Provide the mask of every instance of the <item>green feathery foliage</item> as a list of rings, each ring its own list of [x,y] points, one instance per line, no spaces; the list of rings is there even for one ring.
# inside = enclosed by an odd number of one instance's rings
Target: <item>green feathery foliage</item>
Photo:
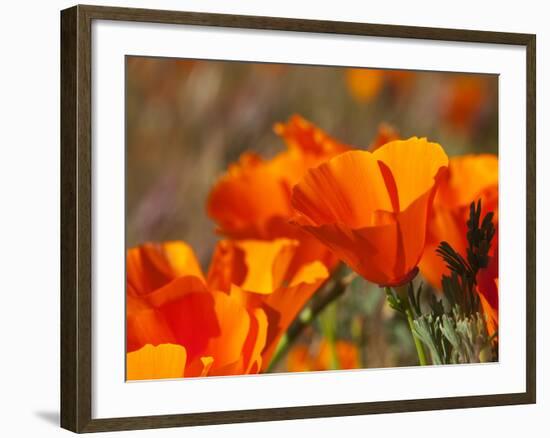
[[[466,258],[453,249],[451,245],[445,241],[441,242],[436,253],[443,258],[449,270],[449,275],[442,275],[443,300],[432,294],[428,297],[429,311],[423,312],[421,306],[422,284],[415,291],[412,283],[409,284],[406,297],[402,297],[393,290],[388,289],[386,293],[389,305],[400,313],[411,312],[414,317],[412,327],[413,335],[420,340],[430,354],[433,364],[450,364],[483,362],[497,359],[498,349],[494,342],[494,337],[489,337],[486,327],[486,323],[477,291],[476,277],[479,270],[487,267],[490,259],[489,252],[495,232],[492,212],[487,213],[481,221],[481,200],[470,205],[470,214],[467,223],[467,238],[468,244]]]

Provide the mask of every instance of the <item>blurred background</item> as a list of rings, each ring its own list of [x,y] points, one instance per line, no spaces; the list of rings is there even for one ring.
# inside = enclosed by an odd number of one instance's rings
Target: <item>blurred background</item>
[[[296,65],[171,59],[127,56],[126,77],[126,146],[127,150],[126,187],[126,243],[129,248],[147,241],[184,240],[192,246],[206,271],[216,240],[215,225],[206,214],[205,201],[217,178],[245,151],[253,151],[267,159],[286,149],[284,143],[273,131],[273,125],[298,113],[343,143],[366,149],[376,137],[381,125],[396,132],[402,137],[419,136],[440,143],[450,156],[468,153],[498,152],[498,77],[493,75],[393,70],[359,69]],[[417,360],[407,324],[386,307],[382,290],[358,278],[341,299],[329,307],[307,331],[275,371],[302,371],[338,368],[377,367],[415,365]],[[336,333],[337,361],[329,354],[323,333]]]

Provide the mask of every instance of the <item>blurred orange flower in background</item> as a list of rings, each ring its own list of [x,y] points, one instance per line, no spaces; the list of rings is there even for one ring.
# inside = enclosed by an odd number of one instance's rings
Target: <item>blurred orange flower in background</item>
[[[385,70],[365,68],[350,68],[346,70],[346,82],[349,92],[358,102],[365,103],[371,102],[379,96],[386,86],[394,95],[398,96],[403,94],[410,90],[415,76],[414,72],[402,70]]]
[[[191,248],[183,242],[169,242],[161,244],[147,244],[127,251],[127,376],[141,379],[177,377],[177,368],[183,363],[179,377],[257,373],[269,359],[276,344],[290,323],[305,303],[329,275],[323,263],[315,262],[304,266],[293,275],[288,276],[288,269],[294,256],[297,243],[286,238],[270,242],[252,241],[229,242],[223,241],[219,243],[213,256],[209,272],[205,279]],[[168,343],[182,348],[169,347]]]
[[[246,153],[241,156],[238,163],[231,164],[225,174],[221,176],[211,191],[207,201],[207,213],[218,225],[218,232],[232,238],[243,239],[258,239],[267,240],[282,237],[297,239],[300,243],[295,265],[290,269],[296,271],[301,264],[320,259],[330,269],[337,261],[330,251],[316,240],[289,222],[293,212],[290,201],[292,189],[307,170],[351,148],[339,142],[297,114],[284,123],[275,124],[274,131],[285,140],[287,149],[268,161],[253,153]]]
[[[297,212],[296,223],[323,242],[354,270],[368,280],[381,285],[399,285],[408,281],[416,274],[417,266],[424,249],[427,224],[436,191],[447,169],[448,158],[439,144],[414,137],[407,140],[390,142],[373,152],[361,151],[346,152],[307,172],[303,179],[293,189],[292,204]]]
[[[346,74],[346,81],[350,92],[355,99],[361,102],[370,102],[378,96],[384,85],[384,70],[370,69],[352,68],[354,69],[347,69]]]
[[[441,109],[444,120],[448,122],[453,128],[468,131],[475,127],[477,121],[482,114],[489,100],[490,93],[489,84],[485,76],[468,74],[469,75],[455,75],[449,80],[446,91],[442,94],[441,103]]]
[[[323,339],[320,343],[313,348],[305,345],[297,345],[288,353],[287,362],[287,369],[291,372],[316,371],[322,371],[334,369],[336,364],[338,369],[355,369],[360,367],[359,352],[355,344],[347,341],[341,340],[336,341],[333,348],[330,343]],[[331,349],[334,348],[334,353]]]

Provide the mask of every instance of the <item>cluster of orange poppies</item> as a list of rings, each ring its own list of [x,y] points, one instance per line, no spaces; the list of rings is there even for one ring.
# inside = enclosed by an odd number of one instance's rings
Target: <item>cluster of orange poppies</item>
[[[410,281],[418,271],[437,289],[446,267],[434,250],[443,239],[461,253],[466,249],[466,223],[469,203],[481,198],[485,209],[498,214],[498,161],[494,155],[469,155],[449,159],[441,146],[421,138],[396,140],[396,132],[384,126],[368,152],[340,142],[300,116],[292,116],[289,121],[275,125],[275,132],[286,142],[286,149],[268,161],[253,153],[244,153],[214,185],[207,201],[207,213],[218,225],[218,232],[225,237],[216,245],[207,274],[203,273],[192,249],[183,242],[148,243],[127,252],[127,380],[259,373],[266,370],[283,335],[315,292],[325,283],[341,260],[370,282],[386,286],[398,286]],[[498,322],[498,250],[493,248],[490,266],[479,273],[478,290],[490,329],[495,332]],[[346,367],[357,367],[357,355],[344,343],[336,348]],[[326,364],[310,358],[305,369],[324,369]],[[306,352],[295,351],[289,359],[301,357],[306,360]],[[297,364],[290,369],[303,369]]]

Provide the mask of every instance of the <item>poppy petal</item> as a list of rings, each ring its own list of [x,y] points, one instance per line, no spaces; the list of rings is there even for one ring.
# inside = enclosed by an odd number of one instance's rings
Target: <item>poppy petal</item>
[[[166,344],[155,346],[149,344],[136,351],[127,353],[127,371],[126,376],[127,380],[163,379],[184,377],[184,372],[186,360],[186,350],[182,345]]]
[[[193,276],[203,279],[203,275],[197,259],[191,247],[185,243],[180,241],[171,241],[173,242],[155,243],[148,243],[136,248],[129,249],[127,253],[126,267],[127,271],[127,282],[133,294],[144,295],[151,292],[165,285],[176,278],[184,275]]]
[[[369,151],[351,151],[340,155],[314,169],[309,170],[299,184],[294,187],[292,201],[293,206],[309,223],[318,225],[334,223],[343,223],[352,228],[366,227],[374,221],[374,210],[392,210],[391,200],[386,189],[386,185],[377,162]]]
[[[440,179],[444,176],[439,171],[446,170],[448,163],[448,158],[444,150],[439,144],[429,142],[424,138],[413,137],[407,140],[398,140],[390,142],[378,149],[372,154],[376,160],[382,161],[390,170],[394,180],[399,198],[400,211],[405,210],[416,199],[434,186],[434,179]]]
[[[235,242],[235,245],[244,251],[246,263],[248,270],[245,278],[241,285],[242,289],[256,293],[265,294],[270,294],[283,283],[295,252],[298,242],[286,239],[279,239],[272,241],[260,241],[248,240]]]

